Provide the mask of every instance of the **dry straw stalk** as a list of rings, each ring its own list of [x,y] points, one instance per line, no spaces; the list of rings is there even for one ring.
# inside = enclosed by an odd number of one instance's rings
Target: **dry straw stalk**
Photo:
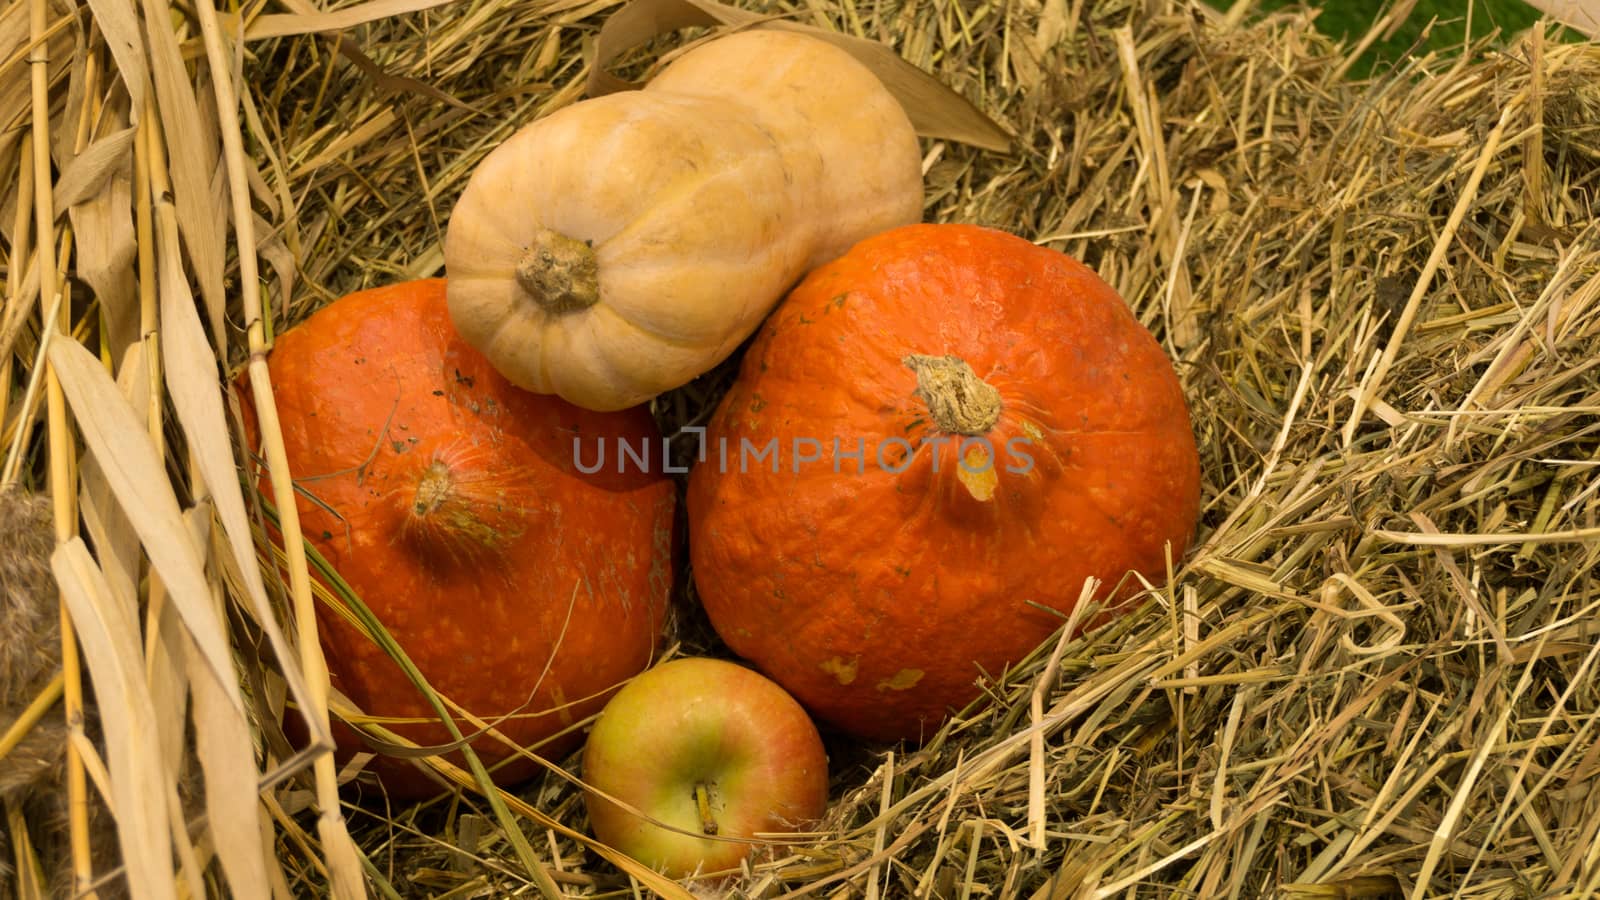
[[[742,11],[877,41],[958,91],[1013,136],[1011,148],[926,138],[927,219],[997,225],[1084,259],[1117,288],[1178,362],[1204,452],[1206,505],[1197,548],[1134,613],[1090,634],[1049,641],[1010,671],[986,674],[987,696],[920,748],[834,744],[835,802],[826,822],[738,880],[745,897],[1580,897],[1600,894],[1600,477],[1600,48],[1545,32],[1488,36],[1451,57],[1413,56],[1361,83],[1347,78],[1355,55],[1410,8],[1404,3],[1349,49],[1321,39],[1300,12],[1267,15],[1168,1],[745,0]],[[262,543],[266,513],[237,474],[259,453],[281,497],[290,490],[264,359],[275,335],[350,289],[442,273],[440,243],[453,200],[477,160],[518,126],[583,96],[602,24],[623,0],[371,0],[318,9],[301,0],[213,7],[165,0],[11,0],[0,5],[0,239],[5,270],[0,336],[5,481],[51,497],[65,654],[29,696],[0,698],[0,763],[42,724],[98,709],[104,740],[64,727],[64,822],[21,795],[0,795],[0,892],[28,896],[60,872],[109,896],[130,883],[147,896],[691,896],[589,843],[571,759],[523,788],[486,799],[480,774],[432,763],[455,791],[411,809],[353,802],[327,753],[329,716],[343,716],[403,743],[329,691],[312,610],[344,601],[314,578],[289,509],[281,558]],[[729,366],[656,405],[666,432],[703,420],[733,372]],[[242,370],[263,427],[263,445],[245,448],[223,376]],[[682,652],[719,652],[685,584],[674,645]],[[601,47],[612,75],[643,79],[662,45],[620,52]],[[126,869],[107,873],[96,850],[108,841],[143,854]],[[290,745],[278,724],[287,705],[304,718],[310,744]],[[87,800],[117,809],[120,832],[95,828]]]

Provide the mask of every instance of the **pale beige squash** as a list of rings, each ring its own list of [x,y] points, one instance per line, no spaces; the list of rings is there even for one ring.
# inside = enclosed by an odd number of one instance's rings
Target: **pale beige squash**
[[[458,332],[515,385],[596,410],[625,409],[686,383],[729,356],[801,275],[872,234],[921,219],[920,147],[905,112],[875,76],[846,52],[818,39],[785,31],[757,30],[723,36],[684,53],[641,90],[604,95],[570,105],[519,130],[478,164],[452,213],[444,249],[450,313]]]

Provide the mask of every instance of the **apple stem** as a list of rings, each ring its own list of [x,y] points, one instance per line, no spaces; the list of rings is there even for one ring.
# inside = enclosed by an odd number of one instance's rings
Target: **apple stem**
[[[718,825],[713,816],[710,803],[709,788],[705,782],[700,782],[695,785],[695,797],[698,810],[701,820],[703,833],[707,835],[715,835],[719,832]]]

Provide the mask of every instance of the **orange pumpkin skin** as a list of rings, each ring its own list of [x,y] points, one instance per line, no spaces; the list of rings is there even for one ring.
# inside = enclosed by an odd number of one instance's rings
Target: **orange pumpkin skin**
[[[664,623],[672,580],[675,488],[668,477],[612,462],[590,475],[577,470],[575,459],[593,468],[599,441],[657,446],[660,435],[644,408],[601,414],[513,387],[457,335],[448,317],[443,280],[431,279],[381,287],[341,297],[278,338],[268,360],[303,532],[384,624],[435,689],[524,746],[536,744],[599,710],[617,687],[650,664]],[[447,744],[452,738],[398,666],[340,615],[318,604],[318,625],[333,685],[371,715],[431,718],[435,724],[385,724],[423,746]],[[408,762],[380,756],[372,764],[390,795],[415,798],[438,788]],[[482,736],[472,746],[488,766],[515,754],[494,737]],[[538,764],[518,758],[496,770],[496,781],[507,785],[533,774]],[[560,758],[581,739],[576,729],[537,749],[545,758]],[[352,729],[336,728],[342,756],[361,748]],[[472,736],[478,727],[456,716],[463,735]],[[575,457],[574,436],[585,441],[582,457]]]
[[[1113,602],[1134,592],[1126,573],[1136,570],[1157,584],[1165,581],[1167,545],[1175,561],[1185,553],[1199,514],[1200,468],[1189,412],[1171,361],[1118,295],[1088,268],[1064,255],[1002,232],[968,225],[921,223],[880,233],[808,275],[771,315],[708,426],[706,452],[691,473],[687,497],[691,562],[696,587],[713,626],[729,647],[779,682],[821,718],[848,733],[875,740],[925,739],[947,716],[979,695],[977,679],[1018,661],[1061,626],[1091,575],[1104,583],[1099,598]],[[971,372],[938,361],[949,354],[965,361]]]

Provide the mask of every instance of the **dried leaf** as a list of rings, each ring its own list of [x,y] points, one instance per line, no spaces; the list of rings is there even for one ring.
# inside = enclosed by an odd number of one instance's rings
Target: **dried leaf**
[[[13,3],[0,12],[0,60],[8,59],[30,40],[30,29],[29,12],[25,4]],[[2,70],[8,81],[20,80],[26,84],[26,76],[19,80],[12,69]]]
[[[258,255],[265,260],[276,277],[278,288],[275,294],[279,302],[286,302],[293,294],[297,272],[294,256],[282,235],[275,233],[272,224],[258,215],[255,221],[255,233],[259,236],[257,250]]]
[[[216,357],[208,345],[184,276],[169,205],[162,205],[158,234],[160,311],[163,328],[163,367],[167,389],[196,465],[206,485],[241,574],[255,619],[266,635],[292,696],[302,708],[310,708],[310,692],[298,663],[298,655],[292,651],[273,613],[256,558],[249,516],[236,473]]]
[[[184,664],[184,648],[186,643],[181,619],[159,579],[151,579],[146,630],[155,637],[148,642],[146,672],[155,712],[149,726],[157,735],[172,776],[177,778],[186,760],[186,731],[188,719],[187,711],[191,686]]]
[[[340,52],[368,77],[381,92],[396,95],[418,94],[430,97],[460,109],[480,113],[484,111],[467,104],[423,81],[387,72],[367,55],[356,42],[347,36],[342,35],[337,39]]]
[[[336,10],[324,12],[300,0],[284,4],[299,11],[286,14],[269,14],[258,17],[247,27],[244,40],[254,41],[277,37],[344,31],[380,19],[413,13],[445,5],[453,0],[373,0]]]
[[[257,838],[261,829],[261,810],[251,731],[247,719],[233,714],[224,685],[207,675],[209,671],[194,641],[186,638],[182,645],[182,655],[192,688],[195,747],[204,775],[207,822],[222,869],[226,873],[231,896],[245,900],[269,900],[270,884],[265,858],[257,852]],[[187,516],[197,546],[206,546],[209,516],[196,515],[192,509]],[[213,606],[221,616],[221,596],[213,595]]]
[[[136,231],[132,226],[131,142],[135,130],[131,128],[93,144],[67,165],[56,189],[57,208],[66,208],[73,226],[77,260],[77,276],[90,285],[100,306],[107,330],[107,342],[113,355],[118,356],[139,339],[137,290],[134,268],[137,254]]]
[[[1557,21],[1592,38],[1600,39],[1600,0],[1527,0],[1528,4],[1538,9]]]
[[[22,275],[15,278],[15,294],[9,298],[0,317],[0,358],[10,355],[26,321],[33,310],[33,303],[37,296],[40,277],[34,256],[30,254]]]
[[[197,465],[228,538],[259,624],[267,636],[283,674],[301,705],[309,695],[302,675],[271,610],[254,556],[247,515],[233,465],[220,394],[215,357],[211,354],[182,275],[175,244],[166,228],[161,231],[161,290],[164,362],[168,391]],[[205,672],[197,643],[184,640],[180,652],[191,682],[196,728],[196,749],[205,775],[208,822],[220,860],[234,896],[266,898],[270,884],[265,860],[253,851],[261,825],[251,738],[246,718],[232,714],[229,694],[235,685],[201,677]],[[197,534],[194,546],[206,546],[210,542]]]
[[[81,464],[79,494],[80,516],[95,549],[98,561],[115,597],[125,605],[131,617],[137,609],[137,588],[141,564],[138,537],[117,503],[98,461],[91,455],[84,458]],[[143,344],[134,344],[128,348],[118,369],[118,386],[136,414],[148,408],[150,381]]]
[[[54,203],[56,209],[63,210],[88,200],[105,186],[115,174],[127,172],[131,161],[131,153],[136,129],[129,127],[111,134],[90,144],[64,166],[55,187]]]
[[[107,766],[127,880],[132,896],[160,900],[177,900],[170,865],[171,847],[166,795],[170,786],[155,731],[147,726],[156,713],[145,685],[138,624],[112,595],[112,590],[81,539],[75,537],[58,546],[50,562],[84,650],[83,657],[91,675],[105,737]],[[54,346],[77,346],[60,340]]]
[[[150,73],[137,15],[130,0],[87,0],[96,28],[105,42],[122,77],[122,83],[131,97],[131,120],[138,121],[141,117],[150,80]]]
[[[284,0],[293,13],[266,15],[255,20],[247,30],[244,41],[293,35],[344,31],[372,21],[427,10],[443,4],[450,0],[380,0],[331,12],[322,12],[303,0]],[[352,38],[341,33],[337,39],[338,51],[370,78],[380,90],[398,94],[422,94],[463,110],[481,112],[426,82],[389,73],[370,58]]]
[[[18,202],[18,185],[8,184],[0,188],[0,237],[11,247],[15,247],[15,238],[12,227],[15,223],[16,209]],[[0,171],[9,172],[17,171],[20,167],[15,153],[21,134],[14,130],[7,133],[0,132]],[[0,94],[4,94],[4,86],[0,83]]]
[[[1069,14],[1067,0],[1044,0],[1035,32],[1035,38],[1039,49],[1047,49],[1053,46],[1064,36],[1070,34],[1073,20]]]
[[[1001,153],[1011,149],[1012,135],[961,96],[880,42],[821,28],[772,18],[708,0],[633,0],[607,18],[597,38],[586,91],[591,96],[637,87],[608,73],[605,68],[621,54],[664,34],[692,26],[765,27],[794,31],[825,40],[851,53],[856,59],[872,70],[902,105],[919,136],[946,139]]]
[[[11,232],[15,224],[18,179],[13,176],[18,167],[15,152],[23,135],[30,133],[32,68],[25,63],[30,54],[31,39],[28,3],[14,2],[0,13],[0,65],[0,82],[0,162],[7,177],[0,177],[0,233],[8,244],[15,245],[15,235]],[[45,55],[48,60],[48,80],[54,82],[71,69],[74,60],[73,17],[62,16],[47,25]]]
[[[89,86],[90,72],[87,63],[87,49],[82,42],[74,40],[69,48],[65,51],[68,57],[66,87],[63,106],[79,123],[77,127],[53,127],[48,130],[52,157],[61,171],[70,164],[80,147],[80,142],[90,139],[91,135],[82,132],[86,121],[81,118],[90,112],[86,96]],[[56,204],[53,208],[58,217],[63,210],[62,206]]]
[[[219,619],[207,600],[209,593],[201,559],[188,534],[162,460],[131,407],[96,358],[83,346],[66,338],[51,341],[47,354],[88,448],[102,466],[111,487],[140,538],[153,567],[169,588],[169,595],[216,677],[230,687],[230,701],[239,717],[245,713],[234,675],[231,653]]]
[[[220,215],[225,215],[225,203],[219,208],[215,183],[220,157],[217,140],[208,140],[197,96],[175,34],[169,26],[173,12],[165,0],[143,0],[151,63],[173,195],[178,208],[184,242],[208,310],[212,332],[219,337],[222,333],[225,307],[223,231],[216,226]]]

